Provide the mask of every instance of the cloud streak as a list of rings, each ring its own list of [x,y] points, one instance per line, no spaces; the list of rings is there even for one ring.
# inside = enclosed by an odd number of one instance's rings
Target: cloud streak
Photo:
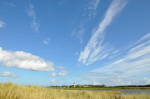
[[[93,17],[97,14],[96,11],[97,8],[99,3],[100,3],[100,0],[91,0],[89,3],[89,5],[87,9],[89,10],[89,20],[92,16]]]
[[[50,84],[52,85],[55,84],[56,86],[56,82],[59,86],[60,85],[65,82],[63,82],[63,81],[55,79],[51,79],[53,80],[50,80]]]
[[[148,84],[150,83],[150,79],[143,76],[144,75],[148,75],[150,72],[150,39],[147,38],[150,33],[149,33],[137,41],[138,42],[132,43],[134,44],[136,43],[137,45],[131,48],[126,52],[125,51],[124,56],[120,57],[112,62],[105,65],[102,66],[104,67],[101,67],[90,72],[81,76],[83,79],[86,75],[86,79],[95,82],[99,82],[102,84],[104,83],[108,85],[117,85],[117,83],[122,85],[131,84]],[[140,76],[144,78],[136,78]]]
[[[2,77],[9,77],[14,78],[18,77],[18,75],[14,73],[10,72],[2,72],[0,75]]]
[[[50,38],[45,39],[47,40],[43,40],[43,43],[47,45],[49,44]]]
[[[61,72],[57,74],[55,73],[53,73],[48,76],[52,77],[63,76],[70,74],[69,73],[69,72],[65,70],[61,70]]]
[[[28,16],[32,18],[32,21],[31,26],[33,30],[35,33],[39,33],[39,27],[40,25],[37,21],[36,14],[34,9],[34,5],[33,7],[32,3],[29,4],[29,9],[27,11]]]
[[[140,72],[145,71],[145,72],[150,70],[149,63],[150,65],[150,40],[137,46],[129,50],[126,54],[126,55],[121,58],[120,58],[117,60],[116,60],[110,64],[108,65],[93,71],[97,72],[95,71],[99,71],[103,70],[103,72],[110,71],[115,71],[113,70],[117,71],[128,72],[129,75],[129,73],[133,74],[137,74],[140,70]]]
[[[83,18],[80,22],[79,26],[74,29],[71,34],[71,36],[75,36],[78,40],[79,38],[79,40],[82,45],[83,41],[83,36],[85,32],[85,23],[87,23],[87,19],[88,20],[95,16],[96,15],[96,11],[99,3],[101,1],[99,0],[90,0],[86,6],[85,6],[83,10],[84,10],[83,15],[84,16],[86,17],[83,17]]]
[[[83,37],[85,30],[81,25],[78,29],[74,29],[71,35],[71,36],[75,36],[78,40],[79,38],[81,45],[83,42]]]
[[[16,5],[12,3],[4,3],[4,5],[9,5],[7,6],[15,7]]]
[[[92,34],[93,34],[87,45],[84,50],[84,51],[81,52],[79,57],[78,62],[80,62],[86,65],[92,64],[94,62],[98,60],[100,60],[106,58],[112,50],[112,49],[109,48],[110,45],[108,44],[103,44],[104,38],[105,38],[104,34],[105,35],[104,31],[111,23],[113,19],[125,6],[127,2],[124,1],[126,0],[113,0],[105,14],[104,18],[97,28],[94,29]],[[107,50],[108,49],[110,50]]]
[[[14,67],[19,68],[32,70],[37,71],[54,71],[53,64],[52,62],[46,61],[38,56],[32,55],[32,54],[21,51],[17,51],[15,52],[3,50],[2,49],[0,46],[0,62],[2,62],[4,66],[9,67]]]
[[[62,69],[62,70],[65,69],[63,66],[57,66],[57,68]]]
[[[5,26],[6,24],[2,21],[0,21],[0,28],[6,27]]]
[[[128,46],[126,49],[130,48],[136,45],[141,42],[142,42],[147,39],[150,39],[150,33],[148,33],[148,34],[144,36],[140,39],[134,43]]]

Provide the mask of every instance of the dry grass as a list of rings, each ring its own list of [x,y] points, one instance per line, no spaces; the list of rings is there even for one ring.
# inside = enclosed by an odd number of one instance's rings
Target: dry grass
[[[143,94],[141,95],[115,95],[119,92],[113,91],[97,92],[81,90],[71,90],[73,91],[67,90],[60,90],[48,88],[36,86],[30,85],[31,86],[26,86],[16,85],[12,83],[8,82],[10,83],[0,84],[0,99],[150,99],[150,96],[148,95]]]

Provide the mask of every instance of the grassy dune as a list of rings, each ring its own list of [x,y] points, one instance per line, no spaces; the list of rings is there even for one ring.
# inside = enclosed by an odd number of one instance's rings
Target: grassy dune
[[[77,90],[71,90],[73,91],[67,90],[60,90],[54,89],[43,87],[35,86],[31,85],[27,86],[16,85],[12,83],[8,82],[10,83],[0,84],[0,99],[150,99],[150,95],[143,94],[139,95],[115,95],[120,92],[114,91],[95,92],[93,91]]]

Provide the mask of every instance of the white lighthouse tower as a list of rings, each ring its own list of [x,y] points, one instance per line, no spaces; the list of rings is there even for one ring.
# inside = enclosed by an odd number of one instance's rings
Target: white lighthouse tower
[[[76,83],[73,84],[75,88],[76,84]]]

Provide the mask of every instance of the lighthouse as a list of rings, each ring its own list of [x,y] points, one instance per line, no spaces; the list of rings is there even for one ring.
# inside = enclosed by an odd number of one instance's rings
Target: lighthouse
[[[76,84],[76,83],[73,84],[75,88]]]

